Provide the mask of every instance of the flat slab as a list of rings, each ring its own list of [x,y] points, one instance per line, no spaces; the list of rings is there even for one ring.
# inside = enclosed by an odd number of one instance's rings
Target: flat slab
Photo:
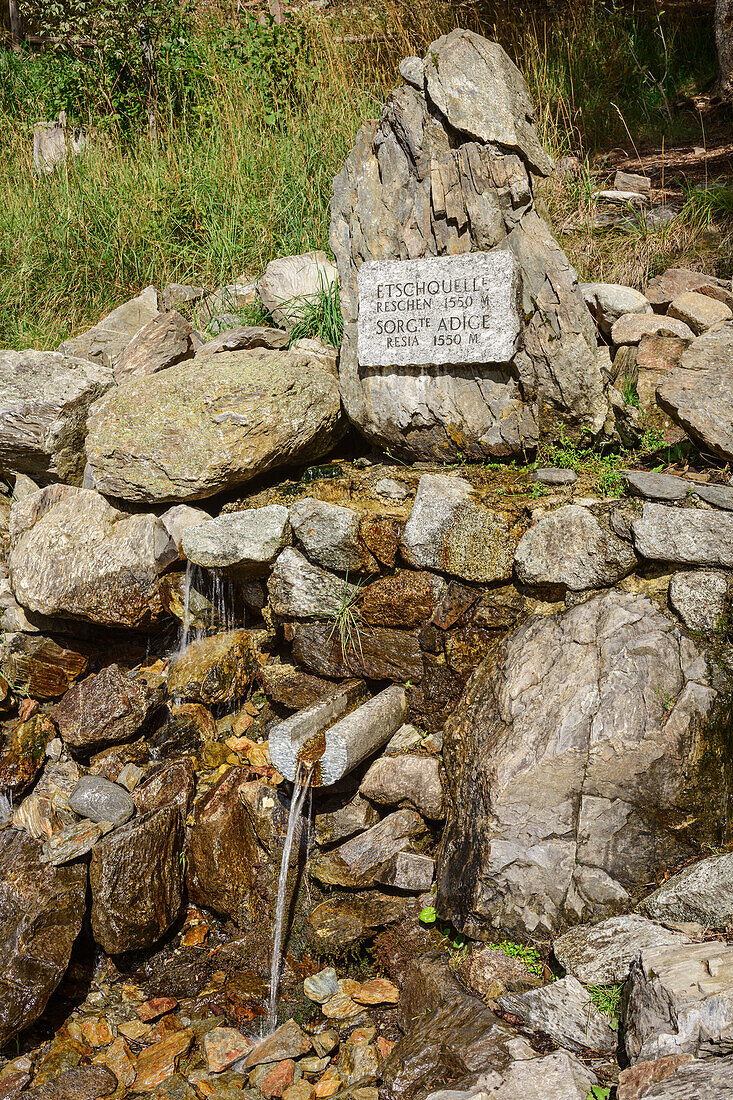
[[[518,304],[518,266],[515,256],[507,250],[401,261],[368,261],[363,264],[358,275],[359,314],[358,321],[358,358],[360,366],[392,366],[485,363],[507,363],[514,357],[520,327]]]

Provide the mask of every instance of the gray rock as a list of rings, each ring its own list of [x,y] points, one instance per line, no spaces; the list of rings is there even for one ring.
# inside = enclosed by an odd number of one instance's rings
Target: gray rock
[[[652,314],[652,306],[643,294],[629,287],[619,284],[597,283],[583,283],[580,288],[587,305],[599,328],[604,335],[611,336],[613,324],[626,314]]]
[[[303,254],[281,257],[269,262],[257,285],[257,291],[263,304],[278,325],[290,330],[302,311],[303,299],[314,301],[321,290],[327,291],[338,278],[337,270],[324,251],[315,251]]]
[[[333,967],[329,967],[305,979],[303,983],[303,989],[306,996],[311,1000],[319,1004],[323,1004],[339,992],[338,975]]]
[[[157,291],[151,286],[144,289],[138,296],[119,306],[89,330],[63,342],[57,350],[67,356],[74,356],[89,360],[109,369],[114,369],[124,350],[138,332],[158,314]]]
[[[515,936],[546,937],[564,924],[605,918],[629,906],[629,896],[674,864],[688,860],[706,843],[717,843],[726,812],[728,762],[715,727],[723,701],[711,684],[706,661],[693,642],[646,598],[613,590],[554,616],[531,618],[507,636],[480,665],[446,728],[444,755],[451,807],[438,862],[438,912],[472,938],[484,938],[496,926]],[[686,746],[688,737],[699,747],[692,754]]]
[[[249,575],[264,574],[279,554],[291,541],[291,531],[287,508],[276,504],[259,508],[224,514],[215,519],[211,519],[199,526],[190,526],[184,531],[181,544],[184,555],[189,561],[210,568],[236,567]]]
[[[653,919],[668,922],[695,922],[706,928],[725,928],[733,922],[733,854],[724,854],[701,860],[667,879],[661,887],[642,901],[639,909]]]
[[[706,943],[672,947],[658,947],[646,949],[632,967],[622,1006],[625,1048],[628,1058],[633,1063],[679,1053],[728,1054],[733,1044],[733,949],[719,940]]]
[[[651,560],[689,565],[709,565],[733,568],[733,516],[717,512],[675,508],[659,504],[644,504],[642,516],[632,523],[632,532],[635,549],[642,556]]]
[[[60,866],[77,861],[91,851],[100,838],[114,828],[110,822],[94,822],[88,819],[61,829],[43,842],[41,860],[53,866]]]
[[[274,614],[286,619],[332,618],[336,625],[335,617],[345,601],[352,600],[356,592],[355,586],[312,564],[296,548],[287,548],[277,557],[268,581],[270,605]]]
[[[196,316],[198,324],[215,333],[240,325],[243,311],[256,300],[256,284],[243,274],[229,284],[219,286],[212,293],[205,296],[196,309]]]
[[[669,416],[687,432],[696,444],[727,460],[733,457],[733,324],[725,324],[694,341],[682,356],[680,368],[669,372],[657,389],[657,403]]]
[[[192,507],[188,505],[182,504],[173,506],[160,515],[160,520],[167,531],[180,556],[182,556],[182,539],[184,531],[190,527],[197,527],[213,518],[202,509]]]
[[[627,470],[623,472],[628,481],[632,495],[652,500],[676,502],[686,499],[694,487],[694,483],[682,478],[667,474],[649,471]]]
[[[297,352],[252,350],[222,353],[180,363],[152,376],[127,380],[96,403],[89,421],[87,456],[99,491],[124,499],[140,501],[191,500],[207,497],[227,488],[240,485],[269,470],[294,463],[314,460],[328,452],[343,429],[337,381],[310,357]]]
[[[629,545],[615,535],[603,529],[593,515],[584,506],[568,505],[541,516],[535,525],[523,535],[515,553],[515,569],[521,582],[530,585],[563,585],[574,591],[614,584],[633,570],[636,564],[636,557]]]
[[[113,507],[98,492],[54,484],[13,504],[11,512],[11,537],[8,564],[13,595],[23,608],[40,614],[86,620],[109,626],[139,627],[158,619],[163,611],[159,591],[159,575],[177,556],[177,550],[162,522],[152,514],[129,515]]]
[[[689,937],[678,932],[674,932],[636,914],[616,916],[592,925],[579,925],[553,940],[553,952],[563,969],[584,984],[609,985],[627,980],[632,963],[645,948],[660,946],[664,947],[691,943]]]
[[[95,822],[109,822],[115,826],[122,825],[132,817],[135,811],[135,806],[129,794],[123,787],[99,776],[88,775],[82,776],[69,797],[69,806],[76,813]]]
[[[360,785],[361,794],[380,805],[395,806],[413,809],[428,819],[439,820],[445,816],[445,804],[440,776],[439,763],[436,757],[400,755],[380,757],[371,765]]]
[[[195,342],[192,325],[175,310],[157,314],[138,331],[117,359],[114,368],[115,381],[119,382],[126,378],[150,375],[186,359],[192,358],[195,352]]]
[[[718,629],[726,610],[727,601],[728,577],[724,572],[713,570],[695,570],[674,574],[670,581],[668,596],[670,606],[689,630],[711,635]]]
[[[225,351],[262,348],[274,350],[289,348],[290,340],[289,333],[284,330],[276,329],[265,326],[246,326],[238,325],[234,328],[223,332],[206,343],[197,350],[197,356],[201,357]]]
[[[66,1070],[46,1083],[38,1085],[24,1094],[24,1100],[101,1100],[117,1091],[118,1081],[114,1073],[104,1065],[88,1065],[82,1064],[72,1069]]]
[[[410,810],[399,810],[387,816],[379,823],[336,848],[315,857],[311,862],[311,874],[323,884],[354,888],[373,885],[389,864],[395,854],[410,848],[413,841],[426,833],[426,827],[419,815]]]
[[[623,314],[613,323],[611,330],[611,339],[613,344],[617,346],[638,344],[644,336],[657,336],[676,337],[691,342],[695,339],[695,333],[683,321],[661,315],[644,312]]]
[[[327,803],[315,816],[314,822],[316,843],[323,847],[346,840],[364,831],[379,821],[379,813],[369,801],[358,793],[343,805],[339,805],[334,808]]]
[[[397,853],[393,856],[387,865],[376,878],[376,882],[410,893],[424,893],[431,888],[435,875],[435,861],[430,857],[406,850]]]
[[[358,573],[379,571],[378,564],[359,538],[360,514],[354,510],[306,496],[290,508],[290,522],[296,538],[308,559],[318,566],[340,572]]]
[[[59,352],[23,351],[0,351],[0,472],[4,475],[20,472],[81,485],[85,463],[84,446],[89,406],[113,384],[113,375],[107,367]]]
[[[188,284],[180,284],[173,283],[165,285],[161,297],[164,310],[178,310],[185,309],[205,297],[207,292],[205,288]]]
[[[729,1094],[733,1094],[733,1057],[724,1058],[716,1057],[690,1061],[682,1065],[640,1093],[628,1093],[619,1089],[619,1100],[635,1100],[642,1095],[645,1100],[719,1100]]]
[[[597,1079],[592,1070],[565,1051],[556,1051],[543,1057],[518,1059],[507,1068],[495,1093],[489,1092],[489,1096],[498,1100],[528,1100],[532,1097],[540,1097],[544,1100],[588,1100],[593,1085],[597,1084]],[[479,1078],[480,1095],[485,1095]]]
[[[573,470],[553,467],[539,469],[534,471],[532,477],[534,481],[549,485],[569,485],[575,483],[578,479],[578,475]]]
[[[733,511],[733,490],[730,486],[718,485],[714,484],[710,485],[705,485],[699,484],[695,486],[694,495],[712,506],[728,511]]]
[[[670,304],[667,312],[669,317],[678,319],[686,324],[695,334],[700,335],[716,324],[733,319],[733,311],[722,302],[703,294],[693,291],[687,291],[674,298]]]
[[[616,1033],[611,1028],[607,1019],[594,1004],[587,990],[571,975],[544,987],[519,994],[504,993],[499,999],[499,1004],[505,1011],[523,1017],[526,1026],[534,1030],[541,1030],[559,1045],[577,1053],[588,1048],[610,1051],[616,1047]]]
[[[545,428],[552,434],[563,421],[572,432],[602,432],[611,408],[597,357],[594,328],[578,289],[576,275],[537,210],[533,193],[534,177],[550,172],[552,166],[539,141],[525,80],[500,47],[468,31],[454,31],[430,44],[422,67],[425,77],[413,76],[388,99],[378,121],[363,126],[344,167],[334,182],[330,241],[339,269],[345,330],[339,366],[341,392],[348,417],[369,440],[401,457],[445,461],[523,453]],[[511,364],[482,361],[480,368],[449,363],[436,341],[435,362],[427,367],[360,367],[358,349],[359,271],[372,261],[412,261],[490,253],[495,249],[512,252],[518,265],[521,286],[522,348],[511,356]],[[472,303],[456,307],[455,324],[477,305]],[[414,297],[418,313],[424,300]],[[402,352],[402,338],[393,346]]]
[[[420,479],[414,504],[402,534],[400,546],[403,557],[414,568],[436,569],[465,579],[484,582],[511,579],[513,555],[522,533],[517,517],[510,512],[492,509],[476,503],[471,485],[462,478],[439,474],[425,474]]]
[[[538,175],[548,175],[554,165],[538,139],[535,114],[524,78],[499,44],[467,31],[455,30],[431,44],[425,62],[426,87],[430,99],[455,130],[483,143],[494,143],[520,154]]]
[[[422,59],[414,56],[410,56],[401,60],[399,64],[399,72],[405,82],[412,85],[419,90],[423,89],[425,77],[425,65]]]

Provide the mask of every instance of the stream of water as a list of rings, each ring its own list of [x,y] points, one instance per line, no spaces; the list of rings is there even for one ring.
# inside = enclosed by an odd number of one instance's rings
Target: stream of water
[[[316,765],[299,762],[294,783],[287,828],[280,869],[275,913],[268,1009],[266,1019],[267,1035],[275,1029],[277,1021],[277,1005],[282,963],[282,955],[286,909],[287,879],[293,845],[300,821],[301,812],[309,791]]]

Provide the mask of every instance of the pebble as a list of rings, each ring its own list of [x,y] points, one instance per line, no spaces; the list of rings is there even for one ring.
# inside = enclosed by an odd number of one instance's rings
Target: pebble
[[[214,1073],[219,1073],[226,1069],[241,1058],[251,1052],[254,1042],[236,1029],[228,1027],[215,1027],[204,1036],[203,1047],[209,1070]]]
[[[311,1000],[319,1004],[323,1004],[339,992],[339,986],[337,974],[332,966],[304,979],[303,986],[305,995]]]
[[[335,1029],[329,1028],[311,1036],[313,1046],[319,1056],[324,1057],[333,1052],[339,1043],[339,1033]]]
[[[359,989],[352,992],[351,997],[356,1003],[366,1005],[397,1004],[399,997],[399,989],[390,981],[383,978],[375,978],[361,985]]]
[[[322,1009],[325,1016],[330,1019],[339,1020],[351,1019],[359,1015],[363,1012],[363,1007],[355,1002],[347,993],[339,993],[323,1004]]]

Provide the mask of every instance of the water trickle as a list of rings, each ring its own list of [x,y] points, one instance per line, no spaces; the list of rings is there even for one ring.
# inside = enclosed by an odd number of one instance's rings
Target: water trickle
[[[301,811],[306,800],[317,764],[300,762],[296,773],[291,801],[287,828],[280,869],[275,915],[268,1010],[266,1019],[267,1033],[273,1032],[277,1022],[277,1005],[282,963],[282,954],[286,906],[287,880],[291,854],[296,834],[300,824]]]
[[[193,567],[191,562],[187,561],[186,566],[183,591],[183,615],[178,650],[178,654],[181,655],[189,645],[191,629],[191,615],[190,602],[192,571]]]

